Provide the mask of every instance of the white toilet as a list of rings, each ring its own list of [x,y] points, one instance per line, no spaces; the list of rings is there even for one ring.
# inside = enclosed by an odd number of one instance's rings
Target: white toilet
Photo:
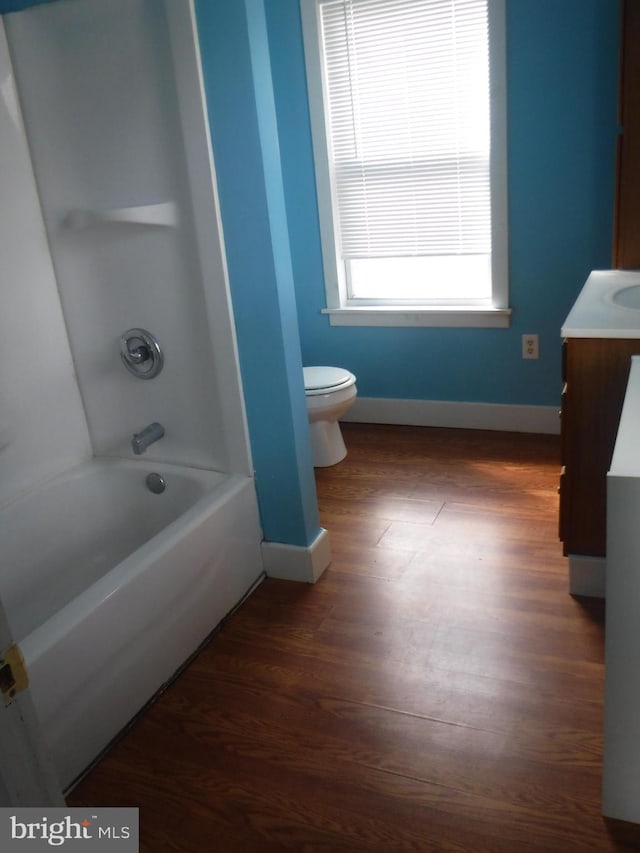
[[[352,406],[357,394],[356,377],[349,371],[341,368],[322,366],[303,367],[307,407],[311,438],[314,467],[326,467],[337,464],[346,456],[346,449],[338,421]]]

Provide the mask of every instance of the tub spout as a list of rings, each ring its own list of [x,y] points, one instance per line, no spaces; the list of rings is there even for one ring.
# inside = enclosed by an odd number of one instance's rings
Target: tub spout
[[[163,437],[165,433],[164,427],[159,422],[153,422],[138,433],[135,433],[132,438],[132,447],[134,454],[139,455],[145,452],[150,445]]]

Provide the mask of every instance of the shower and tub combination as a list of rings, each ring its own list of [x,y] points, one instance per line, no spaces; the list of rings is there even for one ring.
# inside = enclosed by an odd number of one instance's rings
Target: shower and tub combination
[[[193,10],[187,0],[62,0],[5,16],[0,33],[0,147],[2,151],[0,234],[3,262],[0,301],[0,594],[14,637],[24,656],[37,713],[62,786],[67,788],[133,716],[154,695],[262,575],[261,538],[203,100]]]

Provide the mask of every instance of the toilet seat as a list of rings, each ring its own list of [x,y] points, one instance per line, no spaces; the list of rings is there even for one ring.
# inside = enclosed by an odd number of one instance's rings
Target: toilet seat
[[[356,377],[349,371],[341,368],[326,366],[303,367],[305,391],[307,396],[312,396],[326,394],[348,387],[356,382]]]

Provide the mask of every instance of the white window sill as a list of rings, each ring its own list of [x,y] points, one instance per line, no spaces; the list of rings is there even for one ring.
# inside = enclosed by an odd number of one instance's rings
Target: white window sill
[[[330,325],[335,326],[400,326],[423,327],[467,327],[508,328],[510,324],[511,309],[464,306],[458,307],[449,306],[437,307],[430,306],[420,307],[392,306],[375,306],[335,308],[322,309],[322,313],[329,315]]]

